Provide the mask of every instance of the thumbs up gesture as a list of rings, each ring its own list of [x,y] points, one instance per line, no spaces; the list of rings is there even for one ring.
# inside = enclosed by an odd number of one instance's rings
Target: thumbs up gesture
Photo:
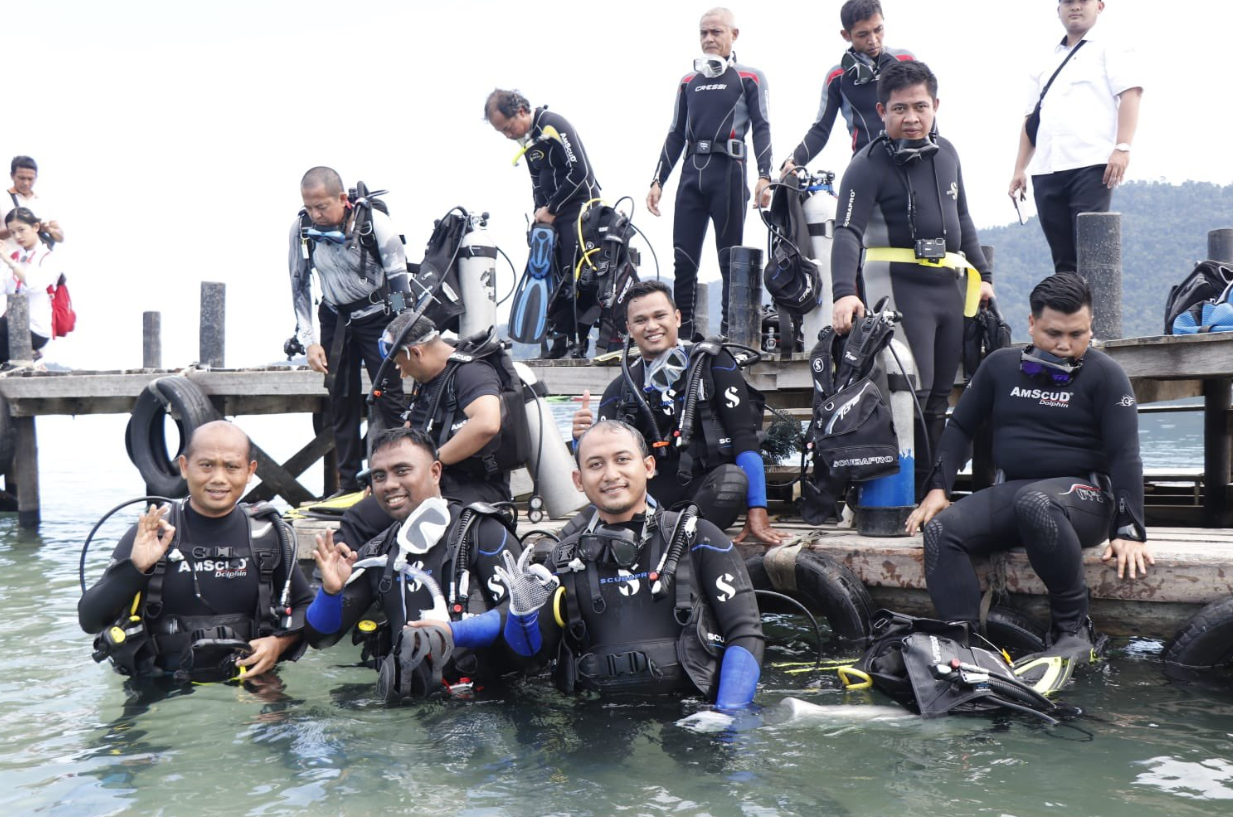
[[[593,416],[590,407],[590,394],[589,390],[584,390],[581,400],[581,407],[574,415],[572,423],[572,436],[576,441],[593,423]]]

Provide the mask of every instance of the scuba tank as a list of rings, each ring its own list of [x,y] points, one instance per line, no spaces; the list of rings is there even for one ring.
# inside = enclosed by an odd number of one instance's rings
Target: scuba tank
[[[573,486],[571,476],[575,467],[567,446],[561,438],[555,419],[544,397],[546,389],[525,364],[514,361],[513,366],[522,382],[531,442],[530,455],[526,464],[534,484],[533,495],[529,504],[528,517],[533,524],[541,521],[546,513],[548,518],[561,518],[587,505],[587,498]]]
[[[464,338],[486,330],[497,323],[496,314],[495,273],[496,246],[486,230],[488,214],[484,212],[481,216],[468,215],[468,227],[459,247],[458,258],[458,275],[460,294],[464,310],[460,313],[458,335]]]
[[[828,171],[822,171],[809,178],[806,189],[810,194],[803,205],[811,239],[811,254],[818,267],[821,286],[818,295],[818,308],[805,315],[802,332],[805,338],[816,338],[821,329],[830,325],[833,299],[830,266],[831,250],[834,232],[834,222],[837,212],[837,197],[834,189],[835,173]]]
[[[898,472],[860,483],[856,514],[856,525],[859,533],[872,536],[892,536],[905,535],[904,528],[907,518],[915,507],[915,485],[914,416],[915,392],[919,379],[913,356],[907,342],[892,338],[888,347],[879,354],[879,365],[887,382],[892,419],[898,442]]]

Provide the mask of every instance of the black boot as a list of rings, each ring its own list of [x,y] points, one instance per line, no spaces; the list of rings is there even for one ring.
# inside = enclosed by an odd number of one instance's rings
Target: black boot
[[[552,360],[564,358],[570,349],[565,335],[557,335],[552,341],[550,346],[546,352],[541,355],[538,359],[545,360]]]

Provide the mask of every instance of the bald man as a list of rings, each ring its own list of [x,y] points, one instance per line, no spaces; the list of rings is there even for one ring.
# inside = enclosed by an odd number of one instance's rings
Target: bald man
[[[100,633],[95,642],[97,661],[108,656],[118,672],[129,676],[170,677],[179,682],[223,681],[261,677],[282,660],[295,660],[303,651],[301,632],[312,593],[296,562],[294,544],[288,552],[280,542],[278,513],[269,507],[247,509],[238,503],[257,468],[246,433],[227,421],[214,421],[196,429],[178,463],[190,491],[187,499],[161,507],[150,506],[117,545],[104,576],[81,596],[78,622],[87,633]]]

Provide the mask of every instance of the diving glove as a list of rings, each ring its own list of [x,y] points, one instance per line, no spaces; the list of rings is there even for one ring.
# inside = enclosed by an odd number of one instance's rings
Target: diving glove
[[[509,612],[516,616],[524,616],[539,610],[550,597],[559,585],[559,580],[543,565],[530,563],[534,548],[526,548],[516,562],[508,550],[502,553],[504,568],[497,566],[494,571],[503,583],[509,588],[510,596]]]

